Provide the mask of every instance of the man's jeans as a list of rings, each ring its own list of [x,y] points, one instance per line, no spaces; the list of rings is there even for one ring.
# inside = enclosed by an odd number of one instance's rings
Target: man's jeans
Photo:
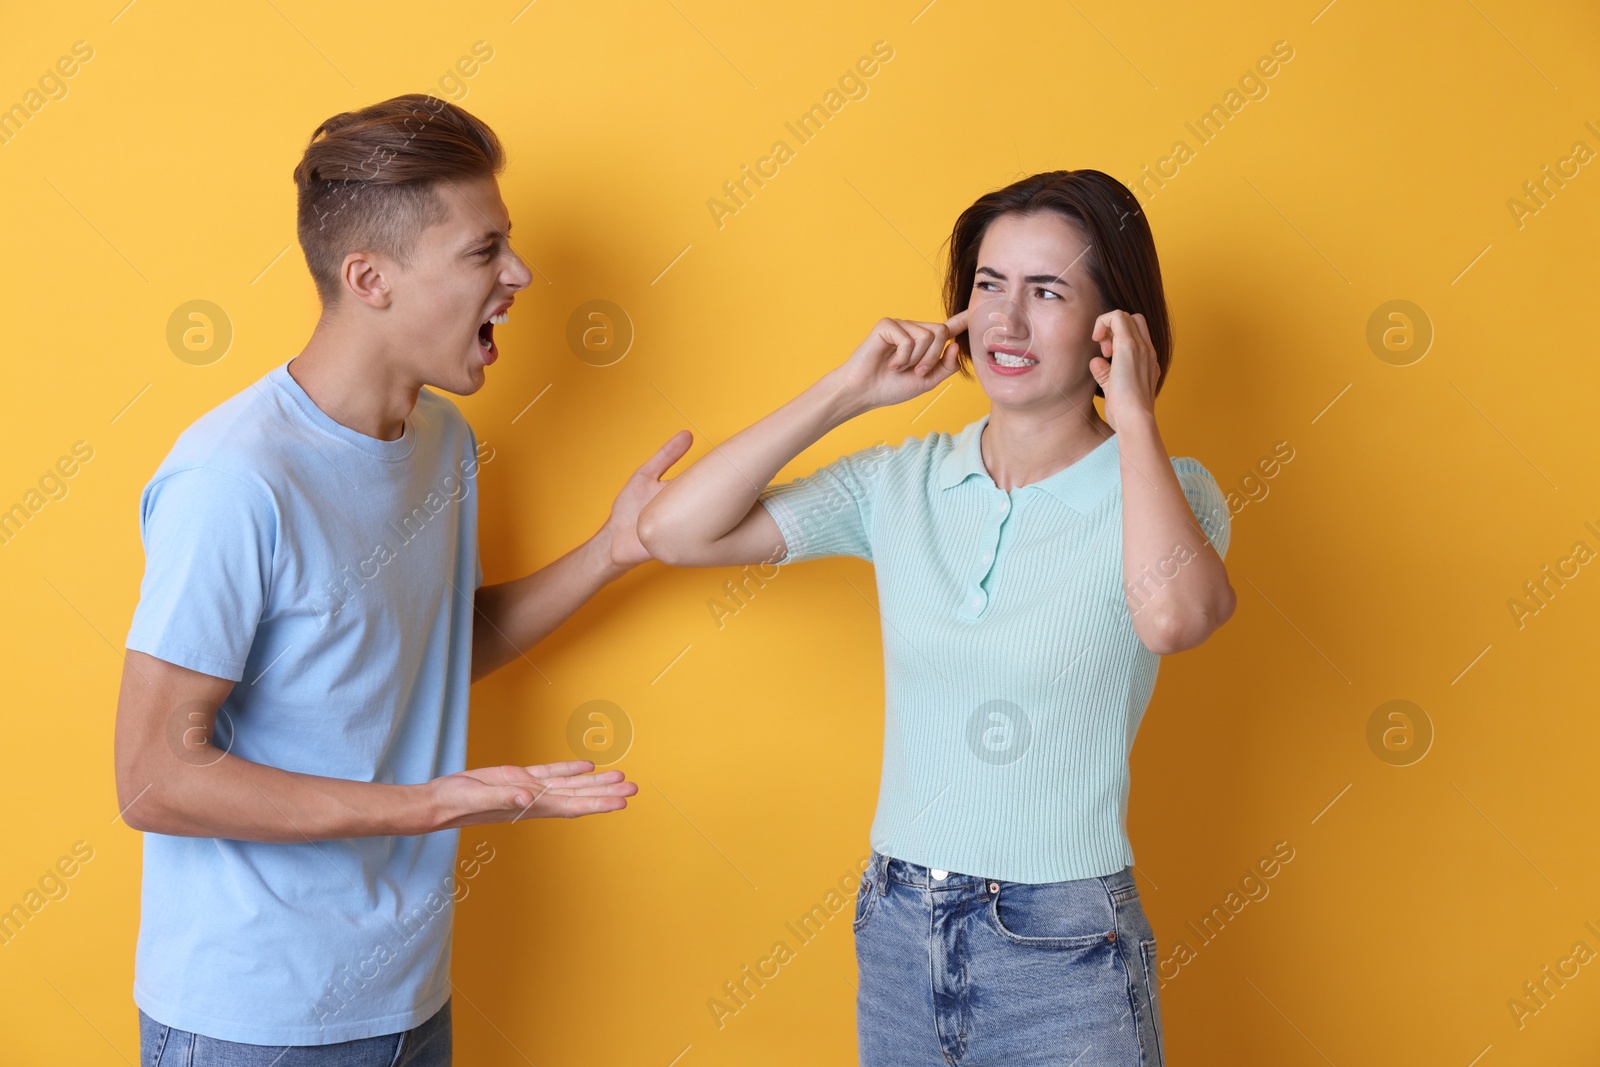
[[[448,999],[438,1012],[412,1030],[325,1045],[293,1046],[270,1046],[224,1041],[162,1025],[140,1010],[140,1067],[450,1067],[452,1044],[451,1005]]]
[[[1162,1067],[1163,1057],[1155,939],[1128,868],[1105,876],[1042,884],[1015,883],[976,875],[937,871],[875,852],[859,886],[854,925],[859,972],[858,1021],[860,1060],[864,1067],[943,1064],[955,1067]]]

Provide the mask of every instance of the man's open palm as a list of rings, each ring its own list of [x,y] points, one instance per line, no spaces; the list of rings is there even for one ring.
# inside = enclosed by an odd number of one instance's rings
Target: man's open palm
[[[637,784],[625,780],[622,771],[614,769],[594,773],[593,762],[579,760],[529,766],[507,765],[467,770],[435,779],[432,785],[444,819],[439,829],[484,823],[514,822],[524,818],[569,818],[624,809],[627,797],[638,793]]]

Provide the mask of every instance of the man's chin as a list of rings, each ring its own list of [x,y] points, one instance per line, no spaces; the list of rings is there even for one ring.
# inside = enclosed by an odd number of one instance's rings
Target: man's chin
[[[452,393],[463,396],[475,393],[485,385],[487,380],[486,369],[482,364],[477,365],[469,365],[466,375],[459,388],[453,387],[447,387]]]
[[[425,376],[422,384],[430,388],[461,396],[470,395],[480,390],[487,382],[484,364],[479,363],[468,363],[463,367],[450,373],[433,373]]]

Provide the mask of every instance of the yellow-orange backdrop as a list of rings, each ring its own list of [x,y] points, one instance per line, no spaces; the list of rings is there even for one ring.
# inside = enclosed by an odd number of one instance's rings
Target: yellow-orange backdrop
[[[1140,187],[1160,248],[1179,344],[1158,412],[1170,452],[1199,457],[1237,500],[1230,557],[1238,614],[1203,648],[1167,659],[1135,753],[1131,827],[1145,904],[1161,939],[1169,1061],[1182,1064],[1590,1064],[1600,1046],[1600,864],[1594,844],[1600,480],[1595,474],[1593,301],[1600,178],[1600,80],[1592,63],[1600,17],[1585,3],[1266,4],[814,3],[783,11],[722,0],[351,5],[286,0],[233,5],[108,1],[6,7],[1,51],[0,142],[6,395],[0,438],[0,532],[5,721],[0,909],[20,905],[0,947],[0,1031],[6,1063],[133,1063],[138,1045],[131,991],[141,840],[119,820],[110,759],[120,652],[142,571],[136,501],[181,428],[299,350],[316,306],[294,237],[291,171],[311,130],[326,116],[405,91],[433,91],[490,121],[513,155],[502,188],[536,281],[520,300],[485,390],[459,402],[496,457],[482,469],[482,550],[490,582],[543,566],[594,530],[625,475],[678,428],[696,431],[693,459],[839,363],[879,315],[936,316],[940,248],[957,213],[980,193],[1035,170],[1092,166]],[[875,795],[883,692],[872,570],[860,560],[828,560],[784,570],[729,613],[711,606],[738,572],[639,568],[473,695],[472,764],[563,758],[579,706],[609,700],[632,725],[624,766],[643,788],[621,816],[463,831],[496,851],[460,906],[453,965],[461,1063],[814,1064],[852,1061],[855,968],[845,914],[803,945],[788,931],[863,855]],[[957,380],[931,400],[863,416],[799,457],[786,477],[873,442],[960,428],[986,410],[977,387]],[[636,336],[621,360],[582,359],[567,343],[569,318],[590,299],[620,306]],[[211,301],[232,332],[225,352],[169,343],[169,319],[193,300]],[[731,1016],[707,1006],[782,939],[795,956]],[[1276,847],[1293,856],[1261,890],[1244,877]],[[769,177],[740,203],[722,187],[760,164]],[[804,144],[788,127],[816,103],[828,122]],[[829,98],[875,44],[891,58]]]

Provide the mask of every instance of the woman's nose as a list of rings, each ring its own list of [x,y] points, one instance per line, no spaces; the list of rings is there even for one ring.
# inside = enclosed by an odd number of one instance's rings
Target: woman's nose
[[[987,323],[983,333],[985,341],[991,343],[1002,343],[1026,338],[1029,334],[1027,315],[1018,303],[1010,299],[995,300],[986,310]]]

